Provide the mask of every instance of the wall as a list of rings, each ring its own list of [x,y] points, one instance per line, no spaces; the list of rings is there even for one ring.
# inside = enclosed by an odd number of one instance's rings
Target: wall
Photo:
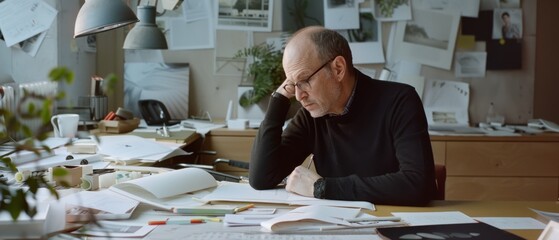
[[[534,117],[547,119],[559,124],[559,109],[557,105],[559,102],[559,95],[557,92],[559,89],[559,81],[557,71],[557,59],[559,52],[559,47],[557,43],[559,42],[559,32],[557,29],[557,9],[559,9],[559,1],[553,0],[539,0],[537,7],[537,27],[538,37],[536,42],[537,46],[536,55],[536,62],[535,75],[537,80],[534,87]]]
[[[48,75],[51,69],[58,66],[66,66],[74,72],[74,83],[71,85],[59,84],[59,91],[65,91],[67,97],[59,103],[59,106],[77,106],[78,96],[88,95],[90,87],[90,78],[94,73],[96,68],[95,61],[95,52],[86,52],[83,47],[85,44],[85,39],[73,39],[74,24],[80,5],[78,1],[65,1],[63,5],[61,0],[46,0],[46,2],[58,10],[57,18],[49,29],[45,39],[34,58],[18,49],[11,48],[7,48],[2,40],[0,44],[0,57],[1,61],[0,74],[0,82],[9,82],[13,81],[20,83],[44,81],[48,80]]]
[[[460,80],[470,84],[472,96],[470,100],[470,119],[473,124],[484,120],[489,104],[494,101],[497,111],[506,116],[507,123],[524,123],[534,116],[539,117],[555,116],[558,114],[548,105],[540,104],[553,94],[543,94],[552,90],[549,86],[557,86],[548,78],[554,74],[542,68],[536,68],[536,42],[541,38],[536,38],[536,18],[546,18],[541,14],[546,14],[550,18],[555,15],[549,9],[547,14],[537,5],[540,1],[554,2],[550,0],[541,0],[539,1],[522,1],[523,14],[524,18],[523,61],[522,69],[511,71],[488,71],[485,78],[473,78]],[[213,48],[203,50],[163,51],[163,55],[166,61],[175,62],[187,62],[191,65],[189,114],[195,114],[201,111],[209,111],[213,118],[224,118],[228,101],[236,98],[237,85],[241,82],[240,77],[232,77],[214,76],[213,71]],[[113,47],[102,49],[100,43],[98,59],[99,72],[115,72],[122,78],[122,63],[121,50]],[[453,69],[450,71],[424,66],[421,74],[427,78],[455,80]],[[274,1],[274,24],[273,28],[276,32],[280,30],[281,1]],[[262,42],[266,37],[280,34],[277,32],[272,33],[254,33],[254,43]],[[553,21],[549,20],[548,25],[538,26],[538,34],[553,32]],[[116,39],[112,36],[102,36],[114,39],[102,41],[112,42],[121,48],[123,39],[120,34]],[[122,93],[117,93],[112,100],[113,108],[122,104]],[[390,24],[383,24],[384,44],[385,48]],[[383,65],[365,65],[380,70]],[[548,49],[558,49],[550,43]],[[535,98],[534,93],[544,95]],[[536,107],[539,109],[537,114],[533,114]],[[545,51],[550,55],[554,51]],[[542,82],[535,81],[541,78]],[[107,53],[100,53],[107,50]]]

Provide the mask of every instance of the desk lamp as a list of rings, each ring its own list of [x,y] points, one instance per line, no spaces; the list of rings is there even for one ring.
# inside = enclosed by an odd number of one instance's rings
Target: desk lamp
[[[84,4],[80,9],[76,19],[74,33],[74,38],[90,35],[124,26],[138,21],[138,19],[130,8],[121,0],[86,0]]]
[[[121,0],[87,0],[78,13],[75,25],[75,31],[74,38],[90,35],[120,27],[133,23],[138,22],[138,19],[131,9]],[[157,27],[155,20],[156,10],[155,6],[146,5],[142,5],[138,7],[139,22],[128,34],[124,43],[124,49],[167,49],[167,43],[163,34]],[[182,0],[161,0],[165,10],[175,10],[182,2]],[[153,0],[147,1],[152,2]]]
[[[155,22],[156,14],[156,6],[142,5],[137,7],[137,13],[140,20],[134,27],[127,35],[124,44],[123,49],[166,49],[168,48],[166,40],[164,35],[160,29],[157,26]]]

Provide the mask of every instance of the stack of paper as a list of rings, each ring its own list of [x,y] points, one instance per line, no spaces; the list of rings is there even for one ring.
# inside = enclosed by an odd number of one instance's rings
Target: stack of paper
[[[66,221],[71,222],[90,221],[93,215],[96,220],[113,219],[128,219],[139,204],[139,201],[128,198],[107,190],[100,191],[84,191],[69,195],[60,200],[66,204]]]
[[[0,234],[2,239],[21,239],[38,238],[48,233],[47,223],[49,216],[52,212],[49,205],[50,193],[47,189],[39,189],[36,195],[37,199],[27,198],[27,202],[32,205],[36,205],[37,209],[36,215],[31,218],[24,211],[20,214],[16,221],[13,221],[9,213],[5,211],[0,212]]]

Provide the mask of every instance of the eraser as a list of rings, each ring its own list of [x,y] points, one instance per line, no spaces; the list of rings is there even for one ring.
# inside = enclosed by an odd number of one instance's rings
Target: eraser
[[[237,119],[233,120],[229,120],[227,123],[227,127],[230,129],[241,130],[247,129],[249,124],[249,121],[246,119]]]

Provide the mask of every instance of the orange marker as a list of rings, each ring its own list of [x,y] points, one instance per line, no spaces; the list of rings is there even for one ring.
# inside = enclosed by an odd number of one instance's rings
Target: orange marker
[[[165,220],[158,220],[150,221],[149,220],[148,225],[179,225],[198,224],[204,223],[206,222],[202,219],[198,219],[180,220],[171,220],[167,219]]]

